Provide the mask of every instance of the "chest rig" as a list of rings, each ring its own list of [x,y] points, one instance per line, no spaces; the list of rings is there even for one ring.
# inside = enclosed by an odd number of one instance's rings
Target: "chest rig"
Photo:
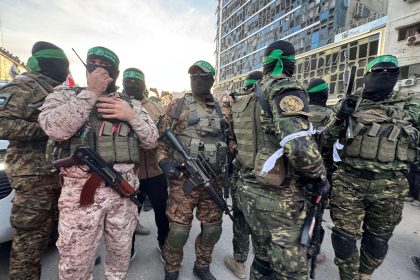
[[[203,106],[196,102],[195,98],[191,95],[186,95],[177,102],[183,102],[189,107],[189,113],[186,127],[178,136],[183,145],[188,148],[188,152],[192,157],[196,157],[202,152],[208,160],[210,164],[215,170],[220,172],[224,166],[227,152],[227,145],[225,141],[225,121],[219,104],[216,101],[215,107],[210,114]],[[176,161],[181,162],[183,161],[183,157],[176,152],[174,152],[174,157]]]
[[[411,123],[404,119],[404,102],[397,103],[392,101],[376,103],[365,101],[367,102],[361,104],[357,110],[353,115],[354,122],[353,129],[355,137],[351,143],[346,146],[344,152],[347,157],[361,158],[370,161],[385,163],[397,161],[408,163],[418,160],[417,151],[419,133]]]
[[[79,145],[87,145],[94,149],[107,163],[140,163],[139,156],[139,140],[137,135],[128,123],[112,119],[104,119],[101,113],[96,110],[96,103],[89,116],[89,119],[75,135],[70,140],[62,142],[57,142],[50,139],[47,145],[47,160],[51,162],[70,155]],[[128,96],[121,94],[121,98],[128,102],[132,107],[132,102]]]

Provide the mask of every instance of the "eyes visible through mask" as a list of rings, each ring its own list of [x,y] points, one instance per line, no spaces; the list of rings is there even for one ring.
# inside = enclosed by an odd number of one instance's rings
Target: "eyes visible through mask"
[[[192,80],[197,80],[195,79],[201,78],[203,80],[210,80],[214,77],[209,73],[197,73],[195,74],[191,74],[190,77]]]
[[[370,71],[370,72],[375,73],[380,73],[384,72],[393,73],[398,73],[399,71],[399,67],[375,67],[377,68],[372,68]]]

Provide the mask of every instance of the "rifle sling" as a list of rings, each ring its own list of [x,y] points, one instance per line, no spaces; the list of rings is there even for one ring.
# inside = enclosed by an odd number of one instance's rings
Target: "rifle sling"
[[[94,197],[96,190],[99,186],[102,180],[96,173],[91,173],[90,177],[88,179],[85,183],[82,189],[80,196],[80,206],[85,206],[93,204],[94,201]]]
[[[256,98],[261,107],[267,115],[271,118],[273,117],[273,114],[271,109],[268,103],[262,94],[262,90],[260,86],[257,84],[255,84],[255,90]]]

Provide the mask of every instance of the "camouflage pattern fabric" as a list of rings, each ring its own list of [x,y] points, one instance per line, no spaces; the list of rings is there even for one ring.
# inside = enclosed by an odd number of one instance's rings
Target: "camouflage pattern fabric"
[[[10,261],[10,279],[39,279],[41,272],[40,258],[48,243],[56,212],[57,202],[60,190],[53,175],[50,173],[51,167],[45,160],[45,149],[48,137],[42,130],[37,121],[39,111],[33,105],[43,101],[47,94],[52,91],[57,82],[38,73],[33,72],[18,76],[9,84],[0,90],[0,139],[9,140],[10,142],[5,158],[6,168],[5,172],[16,192],[13,201],[11,223],[16,231],[13,242]]]
[[[238,190],[239,202],[242,206],[242,210],[256,240],[253,244],[255,248],[255,257],[266,262],[270,263],[270,267],[273,272],[272,279],[307,279],[308,269],[306,247],[300,244],[301,231],[306,215],[305,200],[298,189],[294,188],[272,189],[258,187],[252,183],[241,181],[240,186]],[[250,274],[250,280],[262,279],[263,275],[252,266]]]
[[[9,272],[10,279],[40,279],[41,275],[41,257],[49,242],[52,230],[57,226],[58,216],[57,207],[57,203],[60,192],[55,177],[54,176],[22,176],[9,178],[10,182],[17,190],[14,197],[10,220],[13,227],[16,231],[13,240],[10,259]],[[26,191],[21,190],[26,189]]]
[[[408,190],[406,179],[401,172],[400,176],[389,179],[369,180],[361,178],[343,170],[338,170],[333,176],[333,187],[330,205],[331,205],[331,216],[335,230],[343,231],[357,238],[362,237],[361,230],[363,223],[363,230],[371,233],[377,236],[386,236],[391,235],[396,225],[401,221],[404,202],[404,198]],[[361,247],[360,254],[357,250],[348,260],[343,260],[336,257],[334,261],[339,268],[341,280],[359,280],[359,272],[366,274],[371,275],[374,271],[383,261],[385,257],[378,259],[373,257]]]
[[[95,193],[94,204],[80,208],[80,196],[81,190],[90,175],[84,172],[85,168],[78,166],[73,166],[66,168],[61,168],[60,174],[63,178],[63,186],[58,206],[60,211],[59,228],[59,238],[57,242],[60,256],[59,273],[59,279],[92,279],[92,274],[96,253],[100,240],[104,235],[106,252],[105,279],[125,279],[129,264],[132,235],[138,222],[137,206],[128,199],[122,197],[112,189],[104,186],[103,180]],[[71,89],[65,86],[59,86],[46,99],[41,109],[42,111],[39,116],[39,123],[49,137],[57,141],[63,141],[72,137],[88,119],[97,98],[96,94],[87,90],[83,90],[77,94]],[[139,138],[140,146],[145,149],[154,149],[157,144],[158,132],[152,120],[139,101],[131,100],[136,117],[128,123]],[[137,189],[140,181],[134,172],[134,164],[114,164],[114,169],[121,173],[124,178]],[[112,93],[108,96],[119,96],[119,93]]]
[[[196,218],[203,224],[217,222],[222,219],[223,212],[211,199],[205,190],[201,187],[196,188],[190,194],[186,194],[183,190],[184,176],[179,180],[169,180],[169,195],[167,209],[167,215],[170,221],[185,225],[191,225],[193,218],[193,210],[197,208]],[[179,98],[169,104],[165,109],[165,115],[161,118],[158,129],[161,135],[166,128],[172,128],[175,135],[179,135],[187,127],[187,123],[190,110],[185,101],[180,112],[179,119],[174,120],[174,112]],[[197,237],[195,242],[196,260],[197,265],[202,266],[206,266],[210,264],[212,260],[211,256],[215,246],[208,246],[201,241],[201,232]],[[170,250],[166,242],[164,252],[166,263],[165,270],[169,272],[179,271],[183,257],[183,252]],[[161,140],[157,149],[157,153],[156,157],[158,162],[163,159],[173,159],[173,150],[171,145],[165,141]],[[214,109],[214,102],[206,102],[196,98],[197,103],[205,109],[210,115]],[[221,177],[219,177],[213,182],[212,186],[221,192],[222,190]],[[230,127],[232,122],[229,116],[224,115],[225,121]],[[232,139],[231,134],[228,138]]]
[[[333,176],[333,185],[331,203],[331,215],[334,225],[333,230],[346,232],[355,238],[361,238],[361,230],[379,237],[391,236],[396,225],[400,222],[403,206],[403,198],[408,190],[408,184],[403,174],[408,168],[408,163],[396,160],[385,163],[373,160],[369,160],[358,157],[349,157],[344,155],[338,169]],[[392,99],[396,97],[392,94],[389,99],[376,103],[365,99],[361,100],[357,109],[353,116],[359,111],[368,108],[372,110],[377,109],[388,117],[411,123],[414,127],[419,128],[420,118],[420,100],[413,98],[409,100],[405,99],[399,105],[397,100]],[[365,252],[362,246],[360,254],[356,251],[351,257],[346,260],[335,258],[335,263],[339,268],[341,280],[359,279],[359,272],[370,275],[382,262],[386,255],[386,250],[381,258],[376,258]],[[335,115],[341,103],[333,108],[330,119],[322,138],[323,146],[331,147],[336,140],[340,138],[340,143],[345,143],[345,139],[341,133],[343,129],[342,124],[336,122]],[[371,178],[361,176],[361,171],[372,174]],[[357,123],[357,119],[353,117],[354,127]],[[366,241],[363,236],[362,242]]]

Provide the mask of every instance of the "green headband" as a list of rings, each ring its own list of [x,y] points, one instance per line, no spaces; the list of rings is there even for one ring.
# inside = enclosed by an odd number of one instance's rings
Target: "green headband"
[[[89,49],[89,50],[87,54],[88,57],[92,55],[93,55],[106,58],[107,59],[117,66],[119,65],[119,59],[117,55],[115,53],[108,49],[103,47],[96,47]]]
[[[366,72],[368,72],[377,64],[381,63],[385,63],[385,62],[394,64],[397,68],[398,66],[398,61],[396,57],[392,55],[380,55],[382,56],[378,56],[367,64],[366,68]]]
[[[322,83],[311,88],[306,91],[309,93],[313,93],[322,91],[328,89],[328,85],[325,81],[324,83]]]
[[[215,73],[215,70],[211,64],[205,61],[201,60],[196,62],[193,65],[200,67],[202,70],[208,73],[211,73],[214,77]]]
[[[275,66],[271,74],[271,76],[277,76],[283,73],[283,64],[282,60],[287,60],[292,62],[295,63],[296,61],[295,55],[293,55],[283,56],[283,51],[279,49],[275,49],[269,54],[271,55],[265,56],[263,58],[263,64],[267,64],[272,62],[277,61]]]
[[[244,84],[245,86],[252,85],[256,84],[258,81],[259,80],[251,79],[246,79],[244,82]]]
[[[67,60],[67,58],[63,50],[59,49],[44,49],[36,52],[28,59],[27,66],[30,70],[35,71],[40,71],[41,69],[39,65],[38,58],[47,58],[60,59]]]
[[[131,78],[143,81],[145,80],[143,74],[137,71],[134,71],[130,70],[128,71],[124,71],[123,75],[123,79],[126,78]]]

